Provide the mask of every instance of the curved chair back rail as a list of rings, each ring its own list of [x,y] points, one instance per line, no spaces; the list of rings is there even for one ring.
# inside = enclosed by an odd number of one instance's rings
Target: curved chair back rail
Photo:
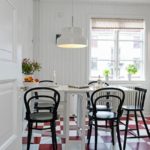
[[[112,111],[113,109],[114,111],[113,106],[117,108],[115,113],[118,113],[118,117],[122,115],[122,106],[124,102],[125,96],[125,94],[123,90],[118,88],[108,87],[104,88],[102,88],[98,89],[92,93],[91,97],[91,101],[93,108],[93,112],[96,116],[97,111],[99,111],[96,106],[100,104],[98,103],[105,103],[107,105],[109,103],[110,103],[112,104],[111,108],[112,106]],[[113,104],[114,102],[115,104],[115,105]]]
[[[89,85],[94,84],[99,82],[97,81],[91,81],[87,84]],[[102,80],[102,82],[104,85],[108,86],[110,85],[106,82],[103,82]]]
[[[34,87],[36,88],[32,88],[26,91],[24,95],[24,101],[27,113],[25,114],[27,114],[26,118],[31,119],[29,118],[31,113],[32,113],[33,108],[32,107],[32,102],[35,103],[36,103],[36,99],[40,100],[41,99],[45,99],[47,104],[51,104],[51,107],[53,103],[53,114],[55,114],[56,116],[58,106],[60,101],[60,96],[59,92],[52,88],[46,87]],[[51,95],[47,95],[45,94],[46,92],[49,93],[53,94]],[[44,94],[42,92],[43,90]]]
[[[49,80],[40,80],[39,83],[48,82],[53,83],[55,81]]]

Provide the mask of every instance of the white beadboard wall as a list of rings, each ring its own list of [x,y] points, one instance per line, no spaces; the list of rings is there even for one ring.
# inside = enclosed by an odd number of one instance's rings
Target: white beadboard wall
[[[61,84],[84,84],[88,82],[89,62],[89,50],[90,44],[88,48],[80,49],[61,49],[56,46],[56,34],[61,33],[61,28],[71,25],[71,20],[72,12],[71,1],[67,2],[43,0],[35,0],[34,3],[33,19],[34,30],[33,37],[34,41],[33,46],[33,53],[34,58],[42,64],[42,69],[37,76],[41,79],[52,79],[53,75],[53,70],[57,71],[56,72],[57,78],[57,82]],[[93,17],[116,18],[141,18],[145,19],[146,27],[146,52],[145,56],[147,61],[146,62],[146,82],[142,82],[142,85],[150,90],[150,71],[149,67],[150,61],[150,48],[148,44],[150,41],[150,5],[139,4],[113,3],[95,3],[91,1],[84,2],[80,2],[76,0],[74,3],[74,25],[82,28],[85,36],[89,38],[90,30],[90,18]],[[150,94],[148,91],[147,97],[145,109],[147,113],[150,113],[150,104],[149,100]]]

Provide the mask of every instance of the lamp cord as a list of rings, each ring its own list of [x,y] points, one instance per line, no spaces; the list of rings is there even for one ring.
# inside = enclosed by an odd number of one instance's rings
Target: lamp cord
[[[73,16],[74,10],[73,4],[73,0],[72,1],[72,28],[74,25],[74,21],[73,18],[74,20]]]

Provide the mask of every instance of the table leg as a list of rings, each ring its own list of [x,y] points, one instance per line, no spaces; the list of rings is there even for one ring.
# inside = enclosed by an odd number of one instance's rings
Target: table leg
[[[85,150],[85,121],[86,107],[86,96],[84,93],[81,101],[82,105],[81,103],[82,109],[81,108],[82,112],[82,116],[81,114],[82,118],[81,120],[82,128],[82,132],[81,139],[82,137],[81,141],[82,139],[81,144],[82,147],[80,148],[83,150]]]
[[[77,97],[77,129],[78,127],[77,135],[80,136],[80,132],[79,134],[81,128],[82,128],[81,124],[82,125],[81,121],[82,123],[82,115],[81,117],[82,111],[82,106],[81,101],[82,103],[82,99],[81,95],[78,94]]]
[[[69,150],[69,111],[70,103],[69,96],[71,96],[67,94],[67,92],[64,93],[65,103],[65,107],[64,114],[65,112],[64,119],[64,129],[65,135],[64,133],[65,137],[65,142],[66,142],[65,146],[65,150]]]

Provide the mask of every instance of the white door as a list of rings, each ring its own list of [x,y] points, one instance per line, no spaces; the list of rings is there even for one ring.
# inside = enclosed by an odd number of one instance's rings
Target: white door
[[[19,63],[19,56],[18,54],[19,50],[18,37],[17,39],[18,33],[17,29],[18,30],[17,26],[18,26],[17,10],[19,3],[20,5],[19,0],[0,0],[0,150],[21,150],[21,117],[21,105],[19,97],[19,88],[18,83],[19,75],[21,71]]]

